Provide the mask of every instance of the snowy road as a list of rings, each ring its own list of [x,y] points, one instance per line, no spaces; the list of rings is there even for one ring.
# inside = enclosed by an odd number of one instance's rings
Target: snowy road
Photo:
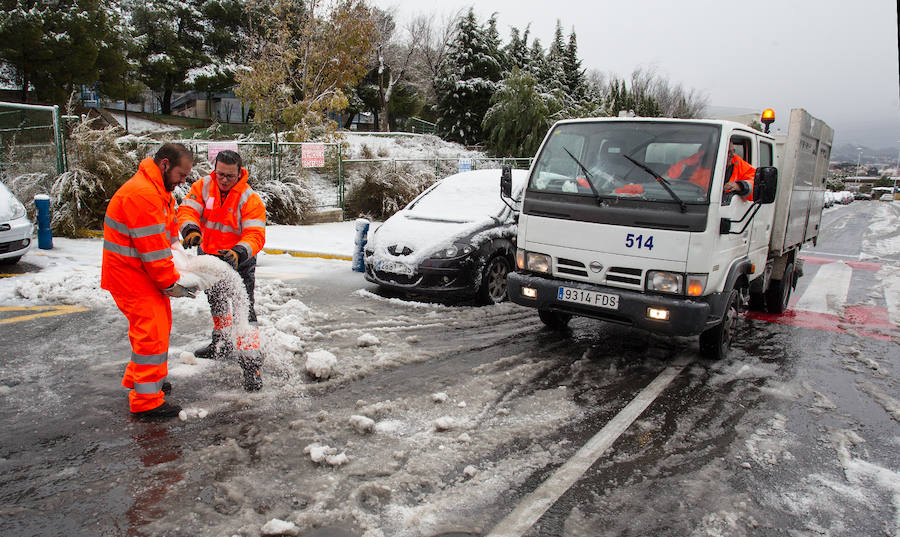
[[[806,251],[806,272],[792,301],[793,312],[778,319],[751,316],[742,320],[736,349],[719,364],[696,359],[694,339],[665,339],[627,328],[576,318],[568,335],[546,331],[532,311],[509,304],[484,308],[405,301],[381,296],[344,262],[261,256],[257,302],[269,353],[262,393],[244,394],[237,365],[196,360],[183,352],[202,345],[211,326],[202,300],[176,303],[170,363],[171,399],[189,409],[189,419],[160,425],[131,422],[119,380],[129,350],[124,319],[95,283],[99,246],[89,241],[61,241],[55,258],[25,257],[27,274],[0,280],[0,306],[23,308],[46,304],[80,305],[90,309],[0,324],[4,353],[0,390],[0,535],[258,535],[262,534],[387,536],[476,535],[578,536],[860,536],[900,536],[900,391],[897,386],[900,288],[899,204],[861,202],[826,210],[819,247]],[[556,476],[666,370],[675,373],[607,449],[575,473],[573,486],[554,486]],[[314,381],[303,370],[307,352],[328,351],[338,359],[330,379]],[[528,512],[533,492],[548,490],[545,509],[521,529],[503,520],[511,513]],[[0,322],[37,311],[0,310]]]

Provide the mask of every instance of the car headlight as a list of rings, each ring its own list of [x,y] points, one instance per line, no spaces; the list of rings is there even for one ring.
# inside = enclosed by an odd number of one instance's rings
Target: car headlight
[[[11,207],[12,205],[12,215],[11,220],[15,220],[24,217],[26,214],[26,208],[22,203],[17,200],[12,200]]]
[[[648,271],[647,278],[646,287],[648,291],[678,294],[682,294],[684,274],[661,271]]]
[[[467,255],[475,250],[475,249],[472,245],[457,243],[442,249],[429,256],[434,259],[445,259],[459,257]]]
[[[542,254],[530,252],[526,252],[525,257],[527,271],[528,270],[539,273],[551,273],[551,260],[550,256]]]

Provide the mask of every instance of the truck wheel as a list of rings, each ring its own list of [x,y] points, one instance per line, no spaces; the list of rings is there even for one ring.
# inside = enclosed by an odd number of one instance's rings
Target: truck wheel
[[[768,312],[773,313],[780,314],[787,310],[792,290],[794,278],[794,263],[788,263],[785,269],[782,279],[773,281],[770,286],[765,295],[766,308]]]
[[[724,358],[727,354],[733,339],[735,329],[739,313],[739,292],[733,289],[729,296],[728,303],[722,321],[718,325],[703,332],[699,337],[700,353],[704,358],[712,360],[719,360]]]
[[[511,263],[506,257],[501,254],[491,258],[486,265],[482,274],[482,278],[478,293],[478,303],[485,305],[490,305],[502,302],[507,299],[507,276],[510,271]]]
[[[764,293],[759,293],[751,292],[749,295],[749,308],[755,310],[760,311],[764,311],[766,302]]]
[[[568,324],[572,317],[572,314],[558,312],[547,310],[539,310],[538,313],[541,320],[547,327],[557,331],[562,331],[566,330]]]

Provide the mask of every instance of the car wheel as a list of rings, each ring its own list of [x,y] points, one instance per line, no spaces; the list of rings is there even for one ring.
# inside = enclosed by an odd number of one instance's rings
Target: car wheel
[[[540,320],[548,327],[557,331],[563,331],[567,329],[568,324],[572,317],[572,314],[558,312],[547,310],[538,310]]]
[[[478,294],[478,299],[481,304],[488,305],[499,303],[507,300],[507,276],[510,271],[511,265],[510,261],[504,255],[496,255],[489,260],[484,269]]]
[[[17,256],[15,257],[8,258],[2,259],[0,259],[0,265],[11,265],[15,264],[20,260],[22,256]]]
[[[788,263],[785,269],[782,279],[771,282],[769,289],[766,292],[766,308],[768,312],[773,313],[780,314],[787,310],[793,285],[794,275],[794,267],[793,263]]]
[[[705,331],[699,336],[700,352],[703,357],[712,360],[721,360],[726,356],[733,340],[739,312],[739,294],[737,290],[733,290],[729,296],[727,306],[721,322],[716,326]]]

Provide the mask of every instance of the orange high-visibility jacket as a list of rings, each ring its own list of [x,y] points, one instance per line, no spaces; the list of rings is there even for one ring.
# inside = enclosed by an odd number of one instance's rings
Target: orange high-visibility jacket
[[[242,248],[245,254],[241,258],[242,262],[261,251],[265,242],[266,208],[260,197],[248,186],[248,171],[242,167],[241,177],[223,199],[214,172],[193,184],[189,194],[178,208],[177,214],[183,236],[193,227],[202,233],[201,249],[205,252],[214,254],[223,249],[234,249],[240,253]]]
[[[104,224],[104,242],[101,277],[101,287],[115,294],[133,296],[155,295],[176,282],[180,276],[175,268],[170,245],[179,240],[174,199],[165,188],[161,172],[152,158],[142,160],[136,174],[123,185],[112,197],[107,207]]]
[[[732,173],[729,181],[738,182],[742,181],[746,184],[740,186],[744,189],[737,193],[749,201],[753,201],[753,189],[756,170],[755,168],[738,156],[734,155],[731,163],[733,166]]]
[[[708,188],[711,175],[709,169],[701,166],[701,162],[706,152],[702,150],[672,165],[666,173],[671,179],[688,180],[705,189]],[[755,174],[755,168],[735,154],[731,160],[732,172],[726,182],[739,182],[743,181],[747,184],[741,185],[742,190],[737,193],[749,201],[753,200],[753,189]],[[682,177],[686,173],[690,176]]]

